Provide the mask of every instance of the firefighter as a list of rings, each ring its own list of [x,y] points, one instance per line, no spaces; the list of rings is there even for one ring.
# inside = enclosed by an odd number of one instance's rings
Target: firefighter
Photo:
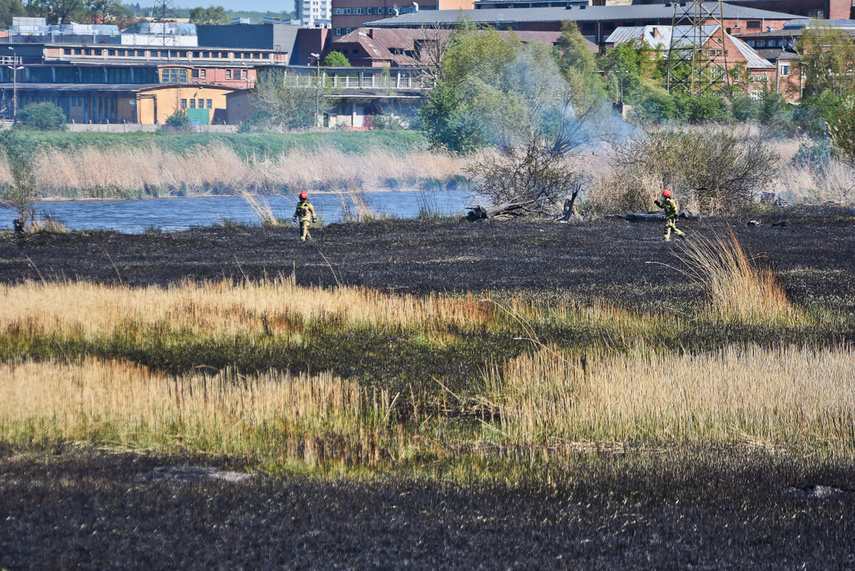
[[[294,219],[299,221],[301,232],[301,241],[305,241],[307,238],[311,238],[309,231],[309,224],[318,222],[313,206],[309,203],[307,193],[302,191],[299,196],[299,201],[295,210]]]
[[[669,241],[672,230],[678,236],[682,239],[685,239],[685,234],[676,227],[676,223],[679,207],[676,201],[672,198],[672,194],[670,190],[666,189],[662,193],[663,199],[654,201],[657,207],[662,208],[665,213],[665,227],[664,240]]]

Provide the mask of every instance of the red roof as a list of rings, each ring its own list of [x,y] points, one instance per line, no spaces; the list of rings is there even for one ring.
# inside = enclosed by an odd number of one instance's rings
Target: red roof
[[[445,41],[449,30],[428,30],[401,28],[359,28],[333,42],[330,49],[342,52],[354,65],[362,67],[377,67],[381,66],[402,67],[416,67],[420,62],[420,47],[427,41]],[[540,42],[551,46],[556,44],[561,38],[561,32],[545,31],[499,31],[504,37],[513,32],[523,43]],[[591,43],[594,52],[597,47]]]

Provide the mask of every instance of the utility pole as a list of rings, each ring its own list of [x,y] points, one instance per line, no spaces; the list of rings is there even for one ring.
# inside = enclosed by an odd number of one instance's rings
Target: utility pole
[[[23,69],[23,66],[19,66],[20,60],[17,55],[14,47],[10,46],[7,48],[12,51],[12,55],[11,59],[12,65],[8,66],[13,72],[13,95],[12,118],[13,123],[16,122],[18,106],[17,93],[17,72],[19,69]]]
[[[726,31],[723,25],[723,7],[722,0],[707,2],[703,0],[673,1],[674,10],[672,19],[671,36],[668,52],[667,87],[669,93],[682,91],[692,96],[702,96],[711,91],[718,91],[730,96],[730,79],[727,62],[728,52],[726,40]]]
[[[311,53],[310,55],[315,58],[316,62],[316,110],[315,123],[317,128],[323,125],[322,121],[319,116],[320,115],[319,102],[321,86],[320,83],[320,53]]]

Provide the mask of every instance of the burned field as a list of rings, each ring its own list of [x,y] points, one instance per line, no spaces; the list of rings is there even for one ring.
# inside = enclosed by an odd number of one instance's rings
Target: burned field
[[[25,280],[80,280],[138,286],[175,284],[185,280],[256,280],[294,273],[298,284],[330,287],[338,285],[361,286],[399,292],[524,292],[531,296],[548,297],[568,292],[583,299],[602,299],[640,309],[666,303],[684,304],[698,299],[700,289],[689,284],[675,251],[679,242],[662,243],[659,223],[630,223],[620,220],[578,224],[477,222],[444,219],[440,220],[383,220],[367,223],[335,224],[313,231],[314,242],[299,243],[296,229],[248,227],[214,227],[183,232],[128,235],[98,231],[62,234],[41,233],[21,238],[9,237],[0,240],[0,283],[13,283]],[[686,222],[681,225],[692,235],[720,235],[729,232],[729,224],[751,254],[774,269],[793,298],[804,304],[826,299],[850,313],[855,310],[855,240],[852,216],[794,216],[784,228],[770,225],[784,217],[778,214],[760,226],[746,227],[743,220]]]
[[[0,459],[0,567],[277,566],[556,567],[847,567],[855,565],[855,447],[850,373],[855,319],[855,220],[847,212],[825,217],[791,211],[754,225],[714,219],[680,225],[694,238],[734,235],[756,266],[769,268],[786,295],[784,311],[734,316],[707,309],[712,289],[692,277],[684,243],[662,243],[659,224],[610,220],[577,224],[469,222],[445,219],[332,225],[314,230],[314,241],[301,245],[294,228],[226,227],[134,235],[94,232],[0,238],[0,276],[6,304],[32,304],[31,311],[2,314],[0,374],[20,380],[5,391]],[[270,421],[293,403],[269,413],[254,404],[284,385],[301,407],[293,424]],[[30,399],[49,411],[51,422],[40,420],[41,409],[14,421]],[[124,390],[130,409],[106,406],[112,390]],[[213,405],[212,389],[230,393]],[[223,424],[205,424],[213,409]],[[46,384],[29,393],[34,378]],[[164,400],[150,401],[161,386]],[[786,214],[787,226],[771,226]]]
[[[165,464],[180,476],[182,466],[216,462],[209,459],[95,452],[23,459],[5,454],[0,467],[0,564],[5,568],[337,568],[402,567],[425,568],[682,568],[849,568],[854,564],[852,466],[830,464],[807,467],[759,457],[737,466],[708,453],[662,464],[654,453],[645,457],[579,458],[561,489],[476,485],[464,488],[433,482],[397,479],[370,483],[338,480],[319,481],[296,477],[257,476],[240,483],[213,478],[154,477]],[[816,493],[815,481],[826,482],[827,496]],[[834,485],[851,486],[847,492]]]

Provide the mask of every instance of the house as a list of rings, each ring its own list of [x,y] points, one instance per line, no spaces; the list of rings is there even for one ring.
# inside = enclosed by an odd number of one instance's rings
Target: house
[[[727,70],[731,75],[732,85],[754,98],[759,99],[764,91],[779,91],[792,100],[797,98],[789,91],[781,89],[779,78],[780,69],[777,64],[764,58],[743,40],[725,32],[723,40],[721,27],[717,25],[707,25],[697,29],[699,46],[709,58],[713,70]],[[633,41],[642,43],[654,51],[660,57],[666,57],[673,43],[675,48],[691,47],[691,45],[679,45],[695,40],[692,33],[695,29],[689,26],[645,26],[641,27],[620,27],[606,39],[606,46],[614,46]]]
[[[421,65],[430,57],[427,53],[438,42],[444,42],[448,34],[447,30],[360,28],[332,42],[331,49],[339,51],[348,58],[352,65],[364,67],[415,67]],[[561,32],[531,32],[521,31],[515,33],[522,42],[539,42],[551,46],[557,45],[561,38]],[[597,46],[589,44],[593,51],[597,52]],[[511,32],[504,31],[500,34],[506,35]]]

